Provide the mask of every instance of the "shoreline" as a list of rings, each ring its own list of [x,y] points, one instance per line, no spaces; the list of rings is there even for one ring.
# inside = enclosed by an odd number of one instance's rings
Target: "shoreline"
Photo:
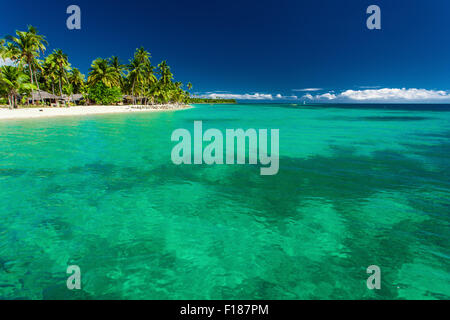
[[[49,107],[17,108],[19,109],[0,108],[0,121],[4,120],[31,119],[51,117],[66,116],[79,116],[104,114],[123,113],[146,112],[157,112],[174,111],[192,108],[190,105],[180,105],[169,104],[165,105],[135,105],[113,106],[102,105],[84,106],[58,107]]]

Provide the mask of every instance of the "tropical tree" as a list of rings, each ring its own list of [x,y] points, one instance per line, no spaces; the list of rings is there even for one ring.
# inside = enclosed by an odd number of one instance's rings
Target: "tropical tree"
[[[42,67],[42,74],[44,81],[44,83],[49,91],[51,90],[54,95],[55,95],[55,85],[58,81],[57,66],[55,62],[55,60],[52,54],[45,59],[45,60]]]
[[[93,61],[89,70],[88,83],[91,86],[93,86],[100,82],[102,82],[105,86],[110,88],[114,86],[120,86],[120,75],[114,67],[109,64],[108,60],[102,58],[98,58]]]
[[[5,43],[6,43],[5,39],[0,39],[0,59],[4,59],[4,55],[6,51]]]
[[[151,86],[150,91],[151,96],[159,103],[166,103],[168,100],[169,102],[170,96],[169,92],[167,89],[162,83],[158,81],[158,82]]]
[[[158,64],[158,73],[160,76],[160,81],[162,84],[167,86],[171,84],[173,79],[173,75],[171,71],[169,66],[168,66],[166,61],[165,60]]]
[[[85,85],[85,78],[83,74],[82,75],[78,68],[73,68],[71,72],[68,77],[69,82],[73,89],[73,93],[82,93],[84,85]]]
[[[10,41],[6,49],[6,57],[18,63],[20,68],[22,68],[27,65],[30,76],[30,83],[33,84],[35,79],[39,90],[39,85],[37,82],[37,78],[34,74],[36,65],[36,60],[39,55],[44,53],[46,48],[45,45],[48,44],[44,36],[38,34],[37,29],[32,26],[28,26],[28,31],[16,31],[16,36],[7,35],[6,39]]]
[[[148,94],[151,90],[152,87],[157,83],[157,79],[155,75],[153,70],[153,66],[150,65],[149,64],[144,72],[144,76],[142,85],[143,87],[143,94],[145,98],[145,103],[143,104],[146,104],[149,99],[153,102],[154,100],[152,96]]]
[[[114,70],[115,71],[119,81],[118,81],[121,87],[122,89],[124,85],[124,79],[125,75],[126,65],[123,65],[120,61],[120,60],[117,56],[113,56],[108,60],[109,64]]]
[[[20,53],[19,49],[10,42],[6,42],[6,46],[5,44],[2,50],[3,52],[3,59],[9,59],[15,63],[17,63],[18,59],[19,59]]]
[[[68,56],[60,49],[55,49],[53,53],[49,55],[50,61],[58,78],[59,88],[61,98],[63,95],[63,90],[62,90],[64,82],[69,83],[67,76],[67,72],[69,72],[71,68],[70,69],[70,65],[68,61]]]
[[[130,60],[130,64],[128,66],[128,81],[131,86],[131,95],[133,96],[133,100],[134,104],[136,103],[135,92],[142,95],[146,84],[156,81],[156,77],[154,77],[153,73],[153,69],[151,66],[150,58],[151,54],[142,47],[137,49],[132,60]]]
[[[166,103],[173,100],[176,100],[177,96],[177,91],[181,90],[181,83],[172,83],[173,75],[166,61],[162,61],[158,66],[157,74],[160,76],[158,83],[157,97],[161,103]]]
[[[0,69],[0,86],[7,95],[10,108],[17,108],[17,100],[19,95],[24,94],[29,94],[34,88],[35,90],[35,85],[29,83],[29,77],[18,68],[11,66],[2,66]]]

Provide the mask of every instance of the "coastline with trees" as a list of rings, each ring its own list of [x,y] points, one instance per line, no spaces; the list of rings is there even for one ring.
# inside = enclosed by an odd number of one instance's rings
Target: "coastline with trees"
[[[30,108],[85,106],[130,106],[125,110],[138,109],[171,109],[184,108],[190,103],[222,103],[226,101],[191,97],[190,91],[193,87],[190,82],[185,86],[182,82],[176,81],[170,67],[165,60],[155,66],[151,64],[151,53],[142,47],[137,48],[130,60],[125,65],[116,55],[108,58],[98,58],[92,61],[87,77],[77,68],[70,63],[68,55],[61,49],[56,49],[45,57],[48,44],[45,36],[40,34],[36,28],[29,25],[26,31],[16,31],[14,35],[7,35],[4,39],[0,39],[0,61],[2,65],[0,69],[0,105],[7,105],[9,109]]]

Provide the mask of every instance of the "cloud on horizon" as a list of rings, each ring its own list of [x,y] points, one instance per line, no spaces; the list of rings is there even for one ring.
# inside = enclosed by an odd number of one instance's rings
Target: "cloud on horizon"
[[[309,92],[320,91],[324,89],[322,88],[305,88],[301,89],[292,89],[292,91],[299,92]]]
[[[338,94],[330,93],[315,95],[307,94],[302,97],[304,99],[320,101],[332,100],[338,102],[407,102],[412,102],[410,101],[421,102],[450,101],[450,96],[449,92],[441,90],[433,90],[410,88],[411,89],[401,88],[384,88],[380,89],[352,90],[346,90]]]
[[[203,98],[220,99],[225,99],[248,100],[273,100],[277,99],[292,100],[296,100],[299,98],[298,97],[294,95],[290,96],[284,96],[280,94],[272,95],[273,94],[257,93],[234,94],[232,93],[221,93],[218,92],[214,93],[207,93],[199,95],[199,96]]]
[[[446,102],[450,103],[450,91],[421,89],[413,88],[381,88],[377,89],[366,89],[356,90],[348,89],[339,93],[332,90],[326,93],[314,94],[308,91],[300,98],[295,95],[288,95],[264,93],[247,93],[239,94],[221,91],[201,93],[197,95],[202,98],[221,99],[252,100],[266,100],[270,101],[279,100],[308,100],[314,102],[340,102],[344,103],[371,102],[399,103],[404,102]]]

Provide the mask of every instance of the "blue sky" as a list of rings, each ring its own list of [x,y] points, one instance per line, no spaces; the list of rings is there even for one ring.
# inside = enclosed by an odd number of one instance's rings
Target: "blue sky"
[[[297,0],[219,1],[214,0],[110,1],[97,0],[47,1],[24,0],[16,2],[2,0],[0,15],[0,35],[12,34],[17,29],[25,29],[27,24],[33,24],[49,41],[48,53],[58,47],[69,55],[70,62],[86,74],[93,59],[118,55],[125,64],[138,46],[143,46],[151,52],[154,66],[165,58],[171,66],[177,80],[195,85],[193,91],[203,95],[257,99],[279,100],[310,99],[317,101],[350,101],[365,102],[374,100],[389,101],[423,101],[450,102],[450,1],[446,0],[382,0],[351,0],[341,1],[327,0],[301,1]],[[76,3],[81,9],[81,30],[67,30],[66,25],[66,7]],[[381,8],[381,30],[368,30],[366,26],[366,8],[374,3]]]

